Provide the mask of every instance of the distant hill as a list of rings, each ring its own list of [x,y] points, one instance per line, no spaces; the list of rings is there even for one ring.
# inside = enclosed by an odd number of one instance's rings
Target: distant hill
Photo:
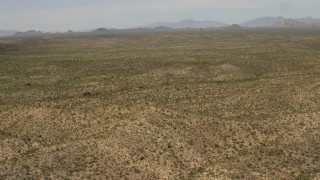
[[[285,18],[280,16],[278,17],[265,17],[257,18],[241,24],[241,26],[248,27],[272,27],[275,23],[285,20]]]
[[[176,29],[191,28],[214,28],[227,26],[227,24],[221,22],[211,21],[197,21],[190,19],[186,20],[184,20],[177,22],[161,22],[148,24],[142,27],[148,28],[152,28],[163,27]]]
[[[154,27],[154,29],[161,30],[168,30],[172,29],[172,28],[164,26],[157,26],[159,27]]]
[[[241,26],[248,27],[316,27],[320,25],[320,19],[316,19],[311,17],[301,18],[292,19],[281,17],[283,16],[278,16],[280,17],[263,17],[252,20],[249,21],[242,24],[241,25]]]
[[[241,28],[241,26],[237,24],[233,24],[229,27],[235,29]]]
[[[288,19],[281,21],[274,24],[274,27],[287,28],[313,28],[320,27],[320,25],[309,23],[305,23],[305,21],[300,22],[300,21],[292,19]]]
[[[40,31],[30,30],[29,31],[23,32],[17,32],[13,35],[16,36],[35,36],[44,34]]]
[[[312,25],[320,25],[320,19],[309,17],[305,17],[307,18],[301,18],[293,19],[301,23],[304,23]]]
[[[10,30],[0,30],[0,37],[9,36],[13,35],[18,31]]]
[[[100,32],[98,33],[104,32],[108,32],[109,30],[105,28],[97,28],[97,29],[90,31],[93,32]]]

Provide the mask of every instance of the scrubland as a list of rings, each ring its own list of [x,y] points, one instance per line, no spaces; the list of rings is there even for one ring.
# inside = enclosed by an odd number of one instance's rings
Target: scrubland
[[[43,178],[56,179],[316,179],[320,177],[320,34],[246,33],[182,32],[184,33],[162,33],[122,37],[103,36],[95,37],[45,37],[0,39],[0,179],[39,179]]]

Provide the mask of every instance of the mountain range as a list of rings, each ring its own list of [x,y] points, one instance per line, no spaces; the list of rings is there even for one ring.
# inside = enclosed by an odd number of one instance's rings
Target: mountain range
[[[248,27],[270,27],[274,25],[275,23],[285,20],[285,18],[280,16],[278,17],[265,17],[257,18],[253,20],[251,20],[241,24],[241,26]]]
[[[262,17],[251,20],[238,25],[234,24],[230,25],[226,23],[214,21],[199,21],[188,19],[176,22],[160,22],[147,24],[139,27],[140,28],[147,28],[160,30],[173,29],[196,28],[213,28],[230,27],[234,28],[245,27],[253,28],[260,27],[288,28],[320,28],[320,19],[310,17],[302,18],[287,18],[280,16],[276,17]],[[25,32],[19,32],[12,30],[0,30],[0,37],[7,36],[15,35],[19,36],[34,35],[38,35],[42,32],[33,30]],[[83,31],[86,32],[106,32],[110,29],[102,28],[95,29],[97,30]],[[81,30],[77,32],[82,32]]]
[[[193,28],[214,28],[228,26],[228,24],[220,22],[212,21],[197,21],[190,19],[186,19],[188,20],[184,20],[177,22],[159,22],[155,23],[147,24],[141,27],[148,28],[154,28],[165,27],[174,29]]]
[[[299,18],[293,19],[289,18],[285,18],[281,16],[277,16],[279,17],[264,17],[258,18],[239,24],[242,27],[253,27],[251,28],[258,27],[298,27],[302,28],[304,27],[308,28],[315,27],[320,27],[320,19],[312,18],[313,17]],[[142,27],[147,28],[163,29],[168,28],[176,29],[191,28],[215,28],[226,27],[231,26],[226,23],[213,21],[197,21],[190,19],[186,20],[184,20],[176,22],[163,22],[153,23],[142,26]]]
[[[277,16],[279,17],[263,17],[252,20],[249,21],[241,24],[241,26],[246,27],[318,27],[316,26],[320,27],[320,19],[312,18],[313,17],[299,18],[285,18],[281,16]]]

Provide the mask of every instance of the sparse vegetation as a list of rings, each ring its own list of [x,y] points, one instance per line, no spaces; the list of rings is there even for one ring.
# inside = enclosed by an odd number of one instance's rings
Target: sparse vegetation
[[[320,33],[315,31],[309,33],[302,30],[276,30],[268,33],[262,30],[245,30],[216,31],[165,32],[154,34],[118,36],[50,37],[37,37],[0,39],[0,179],[40,179],[44,177],[55,179],[71,178],[84,179],[117,179],[121,178],[134,179],[278,179],[318,179],[320,170]]]

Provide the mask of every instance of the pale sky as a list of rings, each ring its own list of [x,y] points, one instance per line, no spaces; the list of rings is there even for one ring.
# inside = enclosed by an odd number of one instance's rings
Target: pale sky
[[[310,16],[316,18],[320,18],[320,0],[0,0],[0,30],[17,30],[24,31],[32,29],[46,31],[55,31],[78,30],[93,29],[99,27],[107,27],[122,28],[135,27],[149,23],[158,22],[172,22],[185,19],[206,20],[211,20],[229,23],[241,23],[258,17],[271,16],[282,16],[290,18],[305,17]]]

